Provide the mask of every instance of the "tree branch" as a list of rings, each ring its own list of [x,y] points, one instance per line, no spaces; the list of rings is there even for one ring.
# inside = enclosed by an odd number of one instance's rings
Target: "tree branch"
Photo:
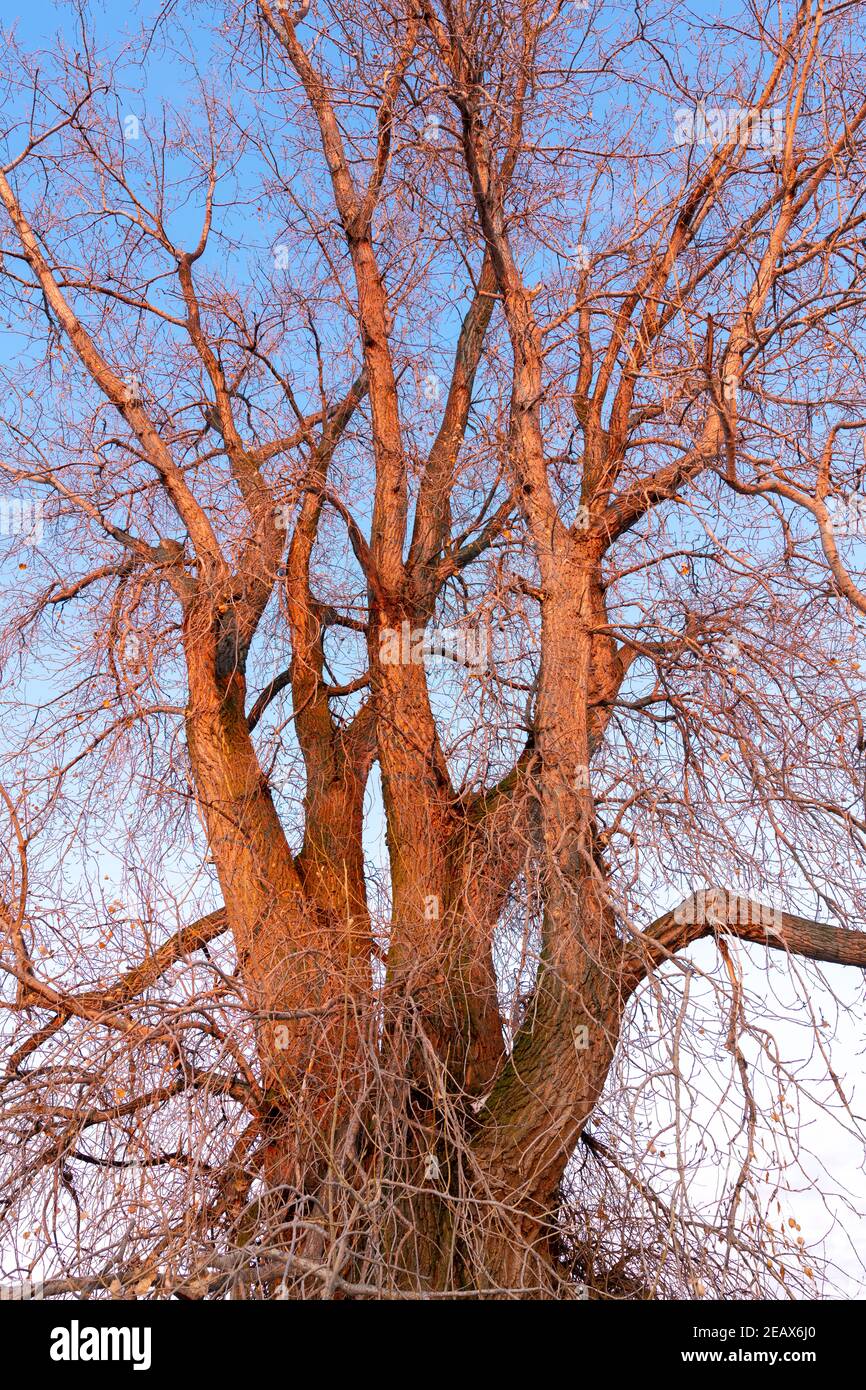
[[[631,992],[655,967],[695,941],[724,931],[741,939],[799,956],[831,964],[852,965],[866,970],[866,933],[828,925],[776,909],[721,888],[711,888],[693,894],[677,907],[656,919],[628,948],[624,956],[623,978]]]

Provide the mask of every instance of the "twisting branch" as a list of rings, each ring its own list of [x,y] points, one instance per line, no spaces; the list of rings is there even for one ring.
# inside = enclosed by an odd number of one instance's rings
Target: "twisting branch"
[[[821,962],[866,968],[866,933],[832,926],[776,909],[721,888],[712,888],[694,893],[677,907],[659,917],[630,943],[623,957],[623,981],[630,991],[657,966],[696,941],[720,933],[729,933],[739,939]]]

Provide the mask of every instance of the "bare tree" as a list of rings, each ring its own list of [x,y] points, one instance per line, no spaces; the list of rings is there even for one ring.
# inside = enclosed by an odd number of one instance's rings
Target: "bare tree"
[[[2,300],[13,345],[4,373],[5,770],[3,1239],[9,1270],[45,1279],[47,1292],[326,1297],[754,1297],[816,1290],[818,1261],[779,1199],[805,1170],[804,1109],[819,1103],[863,1143],[828,1050],[830,982],[809,962],[866,967],[866,804],[859,617],[866,611],[862,542],[864,73],[857,6],[746,4],[730,22],[685,20],[674,6],[569,8],[517,0],[348,6],[243,0],[206,36],[196,7],[160,13],[127,41],[103,35],[85,9],[51,56],[7,44]],[[132,84],[142,55],[186,95],[149,112]],[[812,1041],[805,1063],[790,1058],[791,989]],[[701,1196],[708,1140],[725,1153],[720,1190]]]

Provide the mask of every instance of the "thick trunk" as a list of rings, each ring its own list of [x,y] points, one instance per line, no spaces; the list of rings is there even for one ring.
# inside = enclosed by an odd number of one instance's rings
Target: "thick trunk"
[[[606,887],[606,869],[599,851],[588,767],[596,736],[593,703],[608,696],[621,674],[609,649],[599,647],[597,630],[604,606],[597,575],[597,558],[588,545],[558,528],[540,554],[542,575],[542,662],[539,680],[537,724],[538,760],[533,772],[540,822],[541,889],[544,903],[541,948],[536,988],[507,1064],[498,1077],[473,1151],[502,1212],[515,1212],[514,1218],[497,1217],[484,1255],[484,1276],[492,1287],[531,1290],[550,1277],[549,1221],[563,1172],[602,1091],[617,1042],[622,1013],[618,980],[621,948]]]
[[[247,729],[245,706],[245,679],[238,669],[221,681],[207,657],[200,640],[189,643],[190,699],[186,717],[187,740],[196,793],[243,974],[256,1020],[259,1050],[266,1088],[281,1086],[286,1079],[304,1074],[307,1030],[286,1020],[292,1041],[287,1047],[273,1012],[316,1008],[321,974],[315,927],[295,864]]]
[[[217,641],[206,623],[187,635],[190,698],[186,721],[189,754],[198,800],[255,1026],[265,1105],[262,1126],[266,1139],[265,1168],[269,1184],[303,1191],[326,1168],[335,1134],[352,1100],[360,1018],[368,1000],[370,980],[370,935],[364,895],[361,838],[363,776],[312,777],[308,795],[312,825],[298,860],[294,859],[250,737],[245,709],[247,685],[237,660],[225,677],[219,673]]]

